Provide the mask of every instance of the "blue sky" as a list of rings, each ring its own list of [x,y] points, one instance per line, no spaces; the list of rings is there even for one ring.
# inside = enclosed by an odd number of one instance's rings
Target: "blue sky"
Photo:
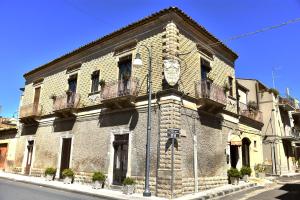
[[[225,40],[233,36],[253,31],[300,17],[300,0],[226,0],[222,1],[218,0],[126,0],[119,1],[83,0],[0,0],[0,58],[1,62],[0,83],[0,104],[2,108],[0,115],[10,117],[17,111],[20,93],[19,88],[24,86],[23,74],[28,71],[78,47],[159,10],[171,6],[177,6],[221,40]],[[239,57],[236,63],[236,72],[238,77],[256,78],[272,87],[272,68],[276,68],[276,86],[282,94],[285,94],[285,88],[289,86],[292,96],[300,98],[299,70],[300,64],[300,22],[277,29],[242,39],[225,42],[229,47],[238,53]]]

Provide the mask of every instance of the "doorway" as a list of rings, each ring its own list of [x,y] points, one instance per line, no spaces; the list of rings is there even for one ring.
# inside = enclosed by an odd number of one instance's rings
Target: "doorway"
[[[28,140],[27,151],[27,156],[25,170],[25,174],[28,175],[29,175],[31,167],[32,161],[33,150],[34,142],[33,140],[29,141]]]
[[[7,143],[3,143],[5,144],[0,144],[0,169],[4,169],[5,168],[5,164],[7,152]]]
[[[129,134],[125,134],[123,135],[115,135],[115,139],[113,143],[114,151],[114,155],[113,174],[113,184],[116,185],[122,185],[123,180],[126,178],[128,161],[128,142]]]
[[[251,142],[248,138],[243,138],[242,141],[242,165],[245,166],[250,167],[250,156],[249,149]]]
[[[236,145],[230,145],[230,160],[231,166],[232,168],[236,168],[237,166],[238,161],[239,157],[238,150],[238,146]]]
[[[64,169],[68,169],[70,166],[70,158],[71,148],[72,138],[63,138],[62,141],[62,148],[61,155],[60,172],[60,178],[64,178],[62,176],[62,173]]]

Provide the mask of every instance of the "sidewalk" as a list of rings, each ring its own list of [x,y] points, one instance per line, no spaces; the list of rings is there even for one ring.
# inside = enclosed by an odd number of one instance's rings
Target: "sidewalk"
[[[116,199],[125,200],[129,199],[138,200],[146,200],[144,199],[150,200],[146,197],[143,197],[142,194],[125,195],[120,191],[111,190],[107,189],[98,189],[100,190],[93,189],[91,185],[86,185],[77,183],[69,184],[65,184],[59,181],[47,181],[42,177],[34,177],[15,174],[3,172],[0,172],[0,178],[3,178],[26,183],[47,187],[62,190],[94,196],[95,196],[107,199]],[[247,183],[240,181],[240,184],[236,186],[232,185],[227,185],[212,189],[193,194],[186,195],[182,197],[175,199],[178,200],[206,199],[221,197],[228,194],[242,190],[254,187],[258,184],[256,183]],[[153,196],[152,195],[151,199],[161,200],[165,200],[167,198],[161,198]]]

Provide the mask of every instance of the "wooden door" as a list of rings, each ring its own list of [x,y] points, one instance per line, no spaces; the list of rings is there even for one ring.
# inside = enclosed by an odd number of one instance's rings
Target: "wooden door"
[[[70,160],[71,146],[72,138],[63,138],[62,147],[61,157],[60,174],[60,178],[64,178],[62,177],[62,173],[64,169],[68,169],[69,168]]]
[[[7,153],[7,143],[3,144],[0,144],[0,169],[4,169],[5,168],[5,164]]]
[[[114,147],[114,158],[113,177],[113,184],[118,185],[122,185],[123,180],[126,178],[127,171],[128,155],[128,134],[124,135],[117,135],[115,136]]]
[[[40,95],[41,87],[37,87],[36,89],[35,87],[34,101],[33,105],[34,104],[33,110],[34,108],[33,112],[34,110],[34,114],[36,114],[38,110],[39,101],[40,99]]]
[[[32,162],[32,158],[33,150],[34,141],[28,141],[27,150],[27,157],[26,161],[25,174],[28,175],[29,175]]]

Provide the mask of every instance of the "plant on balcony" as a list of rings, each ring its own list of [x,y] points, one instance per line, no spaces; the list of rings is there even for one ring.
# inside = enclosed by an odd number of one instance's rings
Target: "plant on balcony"
[[[125,72],[123,76],[124,80],[128,81],[130,79],[131,75],[129,72],[126,72],[126,74]]]
[[[71,95],[72,93],[72,91],[71,90],[67,90],[64,92],[68,95]]]
[[[258,108],[257,103],[254,101],[249,101],[247,105],[249,111],[257,110]]]
[[[102,89],[104,87],[106,83],[104,79],[101,79],[99,82],[99,84],[101,87]]]
[[[243,166],[240,171],[242,177],[245,182],[248,182],[248,179],[252,172],[252,169],[251,168],[247,166]]]
[[[54,94],[51,94],[50,97],[50,99],[54,100],[58,97]]]
[[[134,192],[135,187],[135,183],[134,179],[130,178],[131,177],[126,177],[123,182],[123,193],[128,194],[133,194]]]
[[[235,168],[230,168],[227,172],[230,182],[232,185],[238,185],[239,181],[239,179],[241,175],[239,170]]]
[[[45,172],[45,176],[47,181],[50,181],[54,180],[55,175],[56,173],[56,169],[51,167],[47,167],[49,168],[46,168]]]
[[[224,84],[224,91],[227,92],[230,90],[230,86],[227,80]]]
[[[72,169],[68,168],[69,169],[64,169],[62,173],[62,174],[64,178],[64,183],[67,184],[71,184],[74,178],[74,171]]]
[[[278,95],[279,97],[279,91],[278,90],[274,88],[270,88],[268,91],[269,93],[273,93],[275,97],[276,99]]]
[[[93,180],[94,184],[93,188],[98,189],[102,188],[102,186],[106,178],[106,177],[103,173],[98,171],[99,172],[94,172],[92,178],[92,182]]]

